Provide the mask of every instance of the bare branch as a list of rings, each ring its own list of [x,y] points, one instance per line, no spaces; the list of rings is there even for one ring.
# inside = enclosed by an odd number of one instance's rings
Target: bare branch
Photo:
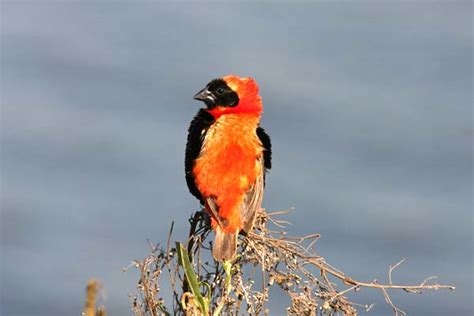
[[[191,217],[187,248],[190,259],[195,265],[202,296],[207,298],[211,314],[218,313],[238,315],[243,307],[248,314],[254,315],[270,313],[265,305],[270,299],[268,290],[272,287],[277,287],[287,294],[292,303],[287,309],[288,315],[317,315],[318,310],[331,315],[357,315],[356,307],[369,311],[375,304],[359,304],[351,301],[345,296],[350,292],[356,292],[363,289],[375,289],[381,292],[388,305],[392,308],[394,315],[406,315],[404,311],[396,306],[389,295],[389,291],[402,290],[412,293],[419,293],[423,290],[454,289],[455,286],[429,283],[436,277],[429,277],[419,284],[395,284],[391,275],[405,260],[404,258],[388,268],[388,284],[382,284],[374,280],[368,282],[355,279],[329,264],[320,256],[314,250],[320,235],[312,234],[300,237],[289,237],[284,229],[290,223],[274,217],[286,214],[292,210],[278,211],[267,214],[263,209],[256,218],[254,231],[240,237],[240,248],[230,270],[225,271],[221,263],[213,261],[210,257],[210,245],[204,243],[210,232],[209,218],[205,212],[197,212]],[[141,295],[132,299],[134,315],[145,316],[170,315],[169,310],[165,306],[163,298],[159,297],[159,277],[163,268],[167,266],[174,298],[173,314],[200,315],[195,307],[195,299],[190,292],[186,279],[176,261],[176,249],[170,247],[171,243],[172,225],[165,250],[151,247],[153,253],[141,261],[134,261],[133,265],[140,271],[140,279],[137,289]],[[281,230],[268,229],[267,225],[272,225]],[[210,259],[203,260],[203,256]]]

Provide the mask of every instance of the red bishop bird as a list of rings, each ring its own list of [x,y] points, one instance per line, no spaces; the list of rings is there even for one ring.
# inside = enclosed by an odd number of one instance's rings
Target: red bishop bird
[[[190,124],[186,148],[185,167],[187,184],[190,191],[204,206],[211,218],[211,224],[215,234],[212,252],[214,258],[219,261],[233,260],[236,254],[238,234],[242,231],[247,233],[252,230],[256,214],[260,211],[263,195],[266,170],[271,169],[271,144],[269,136],[259,125],[263,110],[263,106],[256,81],[249,77],[243,78],[232,75],[210,81],[206,87],[197,93],[193,98],[205,103],[205,108],[201,108]]]

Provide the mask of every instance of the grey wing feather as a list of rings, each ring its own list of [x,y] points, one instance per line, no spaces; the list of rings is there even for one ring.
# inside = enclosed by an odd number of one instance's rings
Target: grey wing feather
[[[212,214],[212,215],[221,227],[225,227],[224,225],[227,223],[223,223],[223,219],[219,216],[219,208],[214,198],[210,197],[206,199],[207,206]]]
[[[257,177],[255,182],[252,186],[247,193],[241,206],[241,219],[243,226],[243,230],[248,234],[253,228],[256,216],[260,211],[263,198],[264,186],[264,162],[261,156],[258,160],[261,172]]]

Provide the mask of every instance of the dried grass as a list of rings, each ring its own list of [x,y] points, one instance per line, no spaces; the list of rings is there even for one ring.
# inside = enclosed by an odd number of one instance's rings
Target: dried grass
[[[263,209],[257,217],[254,231],[246,236],[240,236],[238,256],[230,263],[219,263],[210,258],[210,242],[205,243],[210,232],[209,218],[204,211],[196,212],[190,219],[190,230],[186,248],[194,272],[198,278],[200,294],[192,291],[182,265],[178,260],[177,247],[171,247],[173,225],[171,228],[166,246],[150,245],[151,253],[142,260],[134,260],[131,265],[139,270],[138,295],[131,298],[133,313],[137,316],[178,315],[204,315],[202,304],[207,304],[208,315],[239,315],[244,314],[257,315],[268,314],[269,293],[271,288],[279,288],[288,296],[290,303],[286,310],[288,315],[357,315],[358,309],[369,310],[374,306],[370,304],[363,305],[352,302],[346,297],[348,293],[370,288],[380,291],[393,311],[394,315],[405,315],[405,312],[395,305],[388,294],[392,290],[403,290],[410,293],[420,293],[425,290],[449,289],[454,290],[454,286],[431,283],[433,276],[418,284],[410,285],[396,284],[392,282],[392,272],[403,263],[404,259],[389,268],[387,285],[376,281],[362,282],[352,278],[328,264],[323,257],[317,255],[314,249],[320,234],[314,234],[302,237],[289,237],[284,229],[288,222],[277,219],[289,211],[266,213]],[[166,304],[164,298],[160,296],[160,282],[168,282],[173,292],[173,301]],[[168,279],[161,278],[165,271]]]

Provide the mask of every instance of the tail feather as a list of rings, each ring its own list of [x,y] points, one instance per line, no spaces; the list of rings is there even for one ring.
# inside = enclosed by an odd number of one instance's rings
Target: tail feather
[[[212,252],[214,259],[218,261],[225,261],[233,259],[236,255],[237,249],[237,233],[228,233],[222,230],[222,229],[218,224],[215,230],[215,237]]]

